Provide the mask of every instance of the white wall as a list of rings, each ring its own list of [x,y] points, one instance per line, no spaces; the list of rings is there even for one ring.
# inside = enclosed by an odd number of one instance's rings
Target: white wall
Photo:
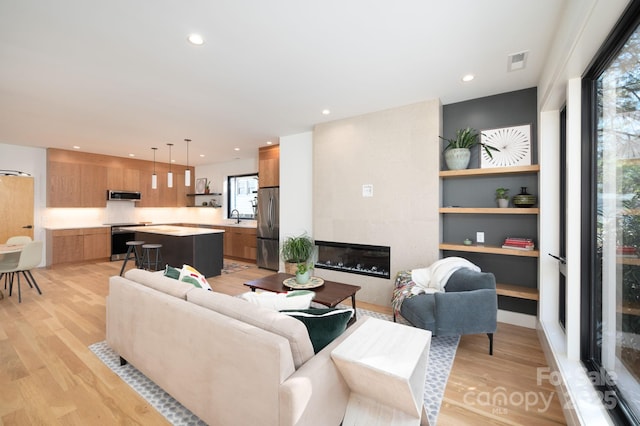
[[[610,418],[602,406],[593,402],[599,400],[580,363],[580,324],[579,293],[582,280],[579,254],[580,242],[580,191],[568,190],[567,235],[567,323],[566,332],[561,328],[558,319],[558,263],[547,258],[546,252],[557,252],[557,224],[559,216],[557,171],[559,154],[558,115],[563,104],[567,107],[568,160],[566,165],[567,177],[567,188],[581,188],[580,171],[581,164],[580,147],[582,138],[580,114],[581,108],[581,78],[602,43],[629,2],[625,0],[569,0],[538,86],[538,98],[540,114],[540,187],[555,188],[541,194],[540,237],[541,253],[545,254],[540,260],[540,281],[539,332],[550,366],[561,374],[564,383],[557,389],[569,424],[611,424]]]
[[[391,247],[391,278],[387,279],[316,269],[315,274],[324,278],[361,286],[356,298],[366,302],[390,307],[394,279],[397,271],[427,266],[439,258],[439,178],[440,140],[438,136],[442,133],[442,108],[439,100],[435,99],[401,107],[317,125],[314,131],[314,163],[313,216],[314,238],[321,240]],[[373,185],[373,197],[363,197],[363,185]]]
[[[280,241],[290,236],[295,236],[305,233],[313,237],[313,132],[307,132],[280,138]],[[284,263],[280,259],[280,270],[284,271]]]

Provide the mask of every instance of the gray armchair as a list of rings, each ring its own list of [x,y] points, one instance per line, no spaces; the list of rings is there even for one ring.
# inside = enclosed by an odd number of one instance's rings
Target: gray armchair
[[[489,354],[493,355],[493,335],[497,327],[497,298],[495,277],[492,273],[478,272],[464,268],[454,272],[449,279],[445,287],[445,291],[431,294],[420,294],[405,298],[401,303],[399,314],[414,326],[429,330],[435,335],[443,336],[468,334],[487,333],[489,340]],[[397,290],[411,281],[411,271],[398,272],[395,285]],[[396,319],[396,313],[394,309],[394,322]]]

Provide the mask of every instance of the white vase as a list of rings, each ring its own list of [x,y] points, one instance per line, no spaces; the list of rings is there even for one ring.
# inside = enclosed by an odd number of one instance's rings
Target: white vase
[[[444,152],[445,161],[449,170],[459,170],[466,169],[469,163],[470,159],[470,149],[466,148],[455,148],[453,149],[449,149]]]
[[[299,284],[305,284],[309,281],[310,277],[310,271],[306,271],[305,273],[301,274],[296,272],[296,282]]]
[[[509,200],[507,199],[497,199],[499,208],[507,208],[508,206]]]

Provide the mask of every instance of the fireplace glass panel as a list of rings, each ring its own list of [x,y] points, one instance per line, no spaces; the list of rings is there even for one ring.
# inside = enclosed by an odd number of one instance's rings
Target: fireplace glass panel
[[[320,241],[315,241],[318,248],[318,258],[315,264],[316,268],[333,270],[384,278],[390,278],[390,247],[336,242]]]

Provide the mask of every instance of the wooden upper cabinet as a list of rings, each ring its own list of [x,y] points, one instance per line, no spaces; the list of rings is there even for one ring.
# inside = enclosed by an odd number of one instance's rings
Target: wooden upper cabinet
[[[81,207],[81,164],[56,161],[48,161],[47,170],[47,207]]]
[[[259,148],[259,187],[275,187],[279,186],[279,145],[268,146]]]
[[[189,205],[189,200],[186,196],[190,189],[184,186],[184,166],[173,164],[174,184],[172,189],[167,187],[168,164],[156,162],[158,186],[155,190],[151,189],[151,177],[153,173],[153,162],[149,161],[55,149],[47,149],[47,207],[106,207],[106,190],[140,191],[142,199],[134,205],[141,207],[179,207]],[[194,177],[194,167],[189,167]]]
[[[107,168],[103,166],[92,165],[88,164],[81,164],[81,207],[106,207],[107,174]]]

